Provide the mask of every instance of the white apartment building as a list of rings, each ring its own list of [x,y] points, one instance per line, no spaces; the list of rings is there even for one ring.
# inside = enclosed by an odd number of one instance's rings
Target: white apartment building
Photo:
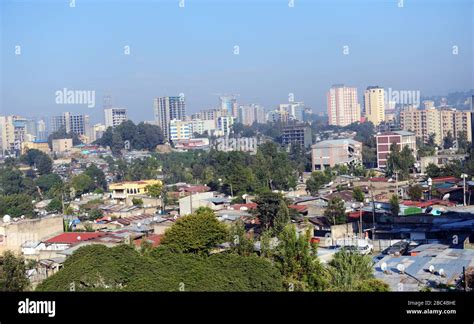
[[[26,130],[27,120],[19,116],[13,115],[7,116],[0,116],[0,153],[3,155],[8,154],[6,153],[12,154],[16,152],[20,152],[22,143],[27,140],[26,137]]]
[[[128,120],[127,112],[127,108],[105,108],[104,111],[105,128],[111,127],[113,128],[119,125],[123,122],[127,120]]]
[[[333,85],[327,94],[327,108],[329,125],[346,126],[352,123],[360,121],[361,111],[360,104],[358,103],[357,88],[353,87],[346,87],[343,85]]]
[[[222,116],[217,118],[217,130],[215,135],[218,136],[227,136],[229,135],[231,131],[231,127],[235,119],[231,116]]]
[[[251,104],[249,105],[243,105],[238,108],[237,120],[241,123],[245,125],[249,126],[256,122],[257,123],[265,123],[266,118],[265,113],[264,107],[261,106],[257,104]]]
[[[185,98],[182,96],[173,96],[171,97],[161,97],[154,99],[154,110],[155,120],[158,126],[162,129],[165,139],[171,139],[169,134],[170,126],[170,121],[175,119],[181,121],[185,119],[186,112],[185,107]]]

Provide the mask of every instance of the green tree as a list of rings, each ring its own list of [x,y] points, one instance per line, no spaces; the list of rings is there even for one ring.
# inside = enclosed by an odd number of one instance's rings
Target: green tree
[[[323,290],[326,284],[326,279],[324,276],[323,268],[317,256],[317,246],[310,243],[311,236],[309,230],[307,232],[298,234],[294,225],[287,225],[278,236],[279,242],[274,255],[274,261],[282,274],[287,289],[299,291],[316,291]]]
[[[27,271],[24,259],[21,257],[16,257],[11,251],[5,251],[0,259],[0,290],[4,292],[20,292],[26,290],[30,284],[26,272]]]
[[[103,217],[104,214],[102,210],[97,208],[94,208],[88,212],[88,219],[93,220],[99,219],[99,218]]]
[[[142,206],[144,202],[143,203],[143,199],[139,198],[134,198],[136,197],[132,198],[132,204],[135,206]]]
[[[107,185],[106,178],[104,172],[95,165],[96,164],[92,164],[84,170],[84,174],[85,174],[91,178],[94,182],[96,188],[106,189]]]
[[[470,146],[470,144],[468,140],[467,133],[466,131],[462,131],[458,132],[457,142],[458,150],[461,153],[466,153],[468,150]]]
[[[229,230],[229,242],[231,242],[231,250],[236,253],[242,256],[248,256],[254,254],[254,243],[252,239],[248,237],[245,228],[245,223],[241,220],[239,220],[232,225]]]
[[[63,183],[60,176],[56,174],[45,174],[47,175],[42,175],[36,179],[35,184],[36,182],[36,186],[40,189],[42,193],[47,195],[48,197],[52,197],[53,193],[52,190],[50,193],[50,190],[54,188],[55,185],[59,185]]]
[[[312,172],[311,176],[306,182],[306,189],[310,194],[314,196],[318,195],[318,192],[323,186],[331,181],[333,177],[330,171],[328,172],[327,172],[316,171]]]
[[[438,166],[430,162],[426,168],[426,173],[428,176],[429,177],[433,178],[438,177],[440,176],[441,170]]]
[[[155,184],[154,184],[146,186],[146,191],[149,196],[155,198],[159,198],[161,195],[163,191],[163,186],[161,183],[157,183]]]
[[[392,195],[389,202],[390,204],[390,209],[393,217],[394,215],[394,217],[398,216],[400,210],[399,201],[398,195],[394,194],[395,195]]]
[[[254,200],[257,205],[255,213],[259,220],[261,225],[265,229],[271,229],[278,233],[289,223],[290,219],[288,208],[286,203],[281,194],[277,193],[269,192],[265,192],[260,195]]]
[[[448,149],[453,147],[455,138],[453,136],[452,132],[450,131],[449,130],[443,140],[443,147],[444,149]]]
[[[136,248],[126,245],[122,245],[110,248],[103,245],[94,244],[79,248],[73,255],[67,258],[62,269],[45,280],[37,287],[37,291],[68,291],[72,281],[76,284],[76,291],[178,291],[182,289],[186,291],[220,291],[224,292],[239,291],[245,292],[254,291],[281,291],[283,286],[281,275],[277,269],[268,260],[254,256],[243,257],[233,253],[217,253],[209,256],[185,253],[175,253],[165,246],[160,246],[143,255]]]
[[[361,188],[359,187],[357,187],[353,189],[353,197],[355,201],[360,202],[364,202],[365,196]]]
[[[75,190],[76,196],[79,196],[85,193],[87,193],[93,191],[95,187],[94,180],[86,174],[82,173],[73,177],[71,180],[71,185],[74,190]]]
[[[0,215],[9,215],[13,217],[19,217],[23,215],[30,218],[34,216],[34,213],[32,201],[32,197],[28,195],[24,194],[14,194],[6,196],[0,196]]]
[[[354,252],[347,251],[343,249],[335,254],[333,258],[329,263],[327,270],[329,277],[329,290],[336,291],[360,291],[364,290],[369,291],[388,291],[388,287],[382,283],[374,280],[373,269],[373,263],[371,257]]]
[[[162,245],[167,246],[174,250],[187,253],[208,254],[212,248],[221,243],[223,243],[228,236],[227,228],[217,220],[213,211],[209,208],[205,208],[201,207],[192,214],[190,215],[179,218],[173,226],[166,231],[161,243]]]
[[[57,198],[53,198],[49,203],[46,208],[47,211],[50,212],[58,212],[62,211],[62,204],[61,200]]]
[[[341,198],[337,197],[331,199],[328,203],[328,205],[324,212],[324,216],[327,218],[330,223],[335,225],[339,224],[343,224],[347,222],[346,210],[344,202]]]
[[[50,157],[45,154],[43,154],[41,155],[35,159],[35,165],[38,172],[38,173],[42,175],[49,174],[52,172],[52,161]]]
[[[25,154],[20,157],[20,160],[27,164],[31,166],[35,166],[39,173],[42,174],[47,174],[51,173],[52,169],[52,161],[48,155],[43,152],[36,149],[29,149]]]
[[[397,144],[392,144],[390,148],[390,152],[387,161],[387,170],[386,174],[389,176],[392,176],[396,173],[398,173],[398,180],[405,180],[409,178],[410,169],[413,167],[416,161],[412,150],[406,144],[400,152],[400,150]]]
[[[8,195],[15,194],[23,193],[29,189],[27,183],[23,177],[21,171],[11,167],[5,167],[0,170],[0,194]]]
[[[408,191],[407,193],[411,200],[417,201],[421,200],[421,199],[423,195],[423,190],[421,186],[416,184],[417,185],[413,185],[409,186]]]

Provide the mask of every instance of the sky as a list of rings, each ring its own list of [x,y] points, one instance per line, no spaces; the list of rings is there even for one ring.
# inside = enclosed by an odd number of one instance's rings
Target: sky
[[[188,112],[217,107],[219,95],[229,93],[238,94],[239,103],[259,103],[269,110],[287,101],[290,93],[318,113],[326,110],[325,95],[332,84],[342,84],[357,87],[360,99],[365,88],[370,85],[378,85],[396,90],[419,90],[422,96],[440,95],[474,88],[474,47],[473,2],[469,0],[293,0],[265,0],[184,0],[184,7],[180,6],[183,0],[75,0],[75,7],[70,6],[72,0],[0,0],[1,49],[0,54],[0,113],[36,117],[56,115],[66,111],[89,114],[95,122],[103,121],[102,102],[104,95],[110,95],[114,106],[129,108],[129,118],[135,121],[153,120],[153,97],[184,94]],[[64,89],[95,91],[95,106],[56,103],[56,91]]]

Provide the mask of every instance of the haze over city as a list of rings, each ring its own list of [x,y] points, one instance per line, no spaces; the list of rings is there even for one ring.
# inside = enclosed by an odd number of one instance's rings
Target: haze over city
[[[402,8],[397,1],[320,1],[296,0],[293,7],[286,1],[226,1],[225,5],[216,1],[185,1],[183,8],[178,1],[77,1],[72,8],[67,1],[8,1],[1,2],[1,114],[21,113],[28,116],[52,116],[67,111],[89,114],[95,122],[102,118],[102,97],[111,95],[113,105],[128,108],[131,120],[153,120],[153,98],[185,94],[188,113],[218,106],[221,94],[239,94],[238,103],[259,103],[269,110],[287,101],[289,92],[316,112],[326,112],[326,93],[333,83],[359,88],[359,101],[365,88],[373,84],[400,90],[419,90],[422,96],[441,95],[473,88],[473,49],[472,2],[468,0],[432,0],[404,1]],[[64,88],[79,90],[92,90],[96,92],[96,108],[89,108],[85,105],[59,105],[55,103],[55,92]]]

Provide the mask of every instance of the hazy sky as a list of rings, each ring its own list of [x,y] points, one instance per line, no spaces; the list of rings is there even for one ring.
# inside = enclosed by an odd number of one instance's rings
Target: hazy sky
[[[303,101],[315,111],[325,111],[325,93],[332,84],[339,83],[359,87],[359,96],[368,85],[379,85],[399,90],[420,90],[422,95],[441,95],[473,88],[473,28],[474,9],[471,0],[405,0],[402,9],[398,5],[401,0],[295,0],[292,8],[288,6],[288,0],[185,0],[184,8],[179,7],[179,0],[76,0],[74,9],[69,6],[70,0],[1,0],[1,113],[29,116],[44,116],[70,111],[90,114],[95,122],[102,121],[102,97],[110,93],[114,105],[128,108],[130,117],[136,121],[153,119],[153,97],[185,93],[188,113],[218,105],[218,94],[237,93],[241,103],[257,102],[270,109],[287,100],[289,93],[294,93],[295,99]],[[97,107],[55,104],[55,91],[65,88],[75,90],[95,90]],[[130,55],[124,55],[124,46],[130,46]],[[16,45],[21,46],[21,55],[15,55]],[[348,46],[349,55],[343,55],[343,46]],[[453,45],[458,47],[458,55],[453,55]],[[241,52],[234,54],[236,44]]]

